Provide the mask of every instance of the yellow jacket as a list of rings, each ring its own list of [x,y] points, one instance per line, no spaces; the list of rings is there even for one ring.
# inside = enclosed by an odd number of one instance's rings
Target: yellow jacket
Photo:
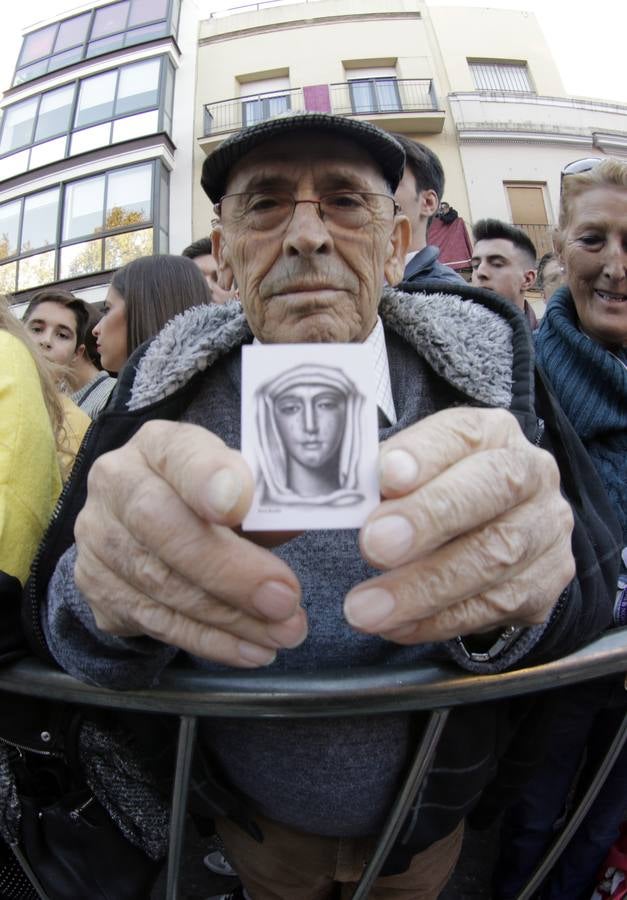
[[[91,422],[90,417],[79,407],[72,400],[67,394],[59,393],[64,412],[64,423],[67,451],[63,450],[60,455],[60,460],[63,475],[67,478],[71,470],[76,455],[85,433]]]
[[[53,433],[42,394],[37,369],[29,352],[19,339],[0,329],[0,570],[18,578],[22,584],[27,578],[31,562],[51,515],[62,486]]]

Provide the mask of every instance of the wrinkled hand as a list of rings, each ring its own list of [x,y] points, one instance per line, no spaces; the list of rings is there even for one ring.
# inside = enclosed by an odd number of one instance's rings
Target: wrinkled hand
[[[570,508],[559,492],[559,469],[550,454],[529,444],[510,412],[457,407],[436,414],[394,436],[381,447],[381,493],[385,498],[361,531],[360,542],[363,557],[386,573],[351,590],[345,601],[345,616],[355,628],[403,644],[445,640],[458,635],[487,631],[505,625],[531,625],[545,620],[557,598],[576,573],[570,543],[573,520]]]
[[[300,605],[300,584],[286,563],[234,532],[233,528],[240,523],[252,500],[253,478],[242,456],[205,429],[192,425],[155,421],[145,424],[124,447],[100,457],[90,470],[87,501],[77,520],[75,530],[77,549],[76,584],[89,602],[99,629],[123,636],[147,635],[211,660],[235,666],[252,667],[272,663],[278,648],[297,646],[306,637],[306,616]]]

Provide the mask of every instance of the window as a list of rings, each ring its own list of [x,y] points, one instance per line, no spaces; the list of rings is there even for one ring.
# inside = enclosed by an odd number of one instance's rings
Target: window
[[[17,85],[86,58],[91,58],[120,48],[145,42],[177,32],[179,5],[178,0],[121,0],[74,16],[32,32],[24,38],[13,83]]]
[[[402,109],[396,78],[373,78],[371,79],[350,79],[349,83],[352,111],[356,113],[363,113],[397,111]]]
[[[160,56],[88,77],[5,108],[0,139],[0,180],[11,177],[19,172],[42,166],[62,158],[162,130],[171,131],[174,72],[168,57]],[[31,150],[22,155],[22,148],[33,146]],[[76,97],[76,110],[71,121]]]
[[[241,87],[241,107],[242,125],[247,126],[252,125],[258,122],[270,119],[290,109],[290,98],[289,77],[286,75],[245,82]]]
[[[290,109],[289,95],[279,95],[275,97],[258,98],[251,100],[246,100],[242,102],[243,125],[248,126],[264,120],[270,119]]]
[[[56,238],[58,211],[59,187],[48,191],[41,192],[25,198],[21,239],[21,252],[27,252],[56,244]]]
[[[116,116],[123,115],[128,113],[151,108],[158,105],[159,91],[159,79],[160,61],[156,59],[126,67],[120,71],[115,111]]]
[[[151,162],[112,170],[95,176],[73,181],[0,205],[0,289],[9,293],[52,282],[117,267],[141,255],[167,251],[168,174],[158,162]]]
[[[15,254],[18,248],[19,226],[21,207],[21,201],[17,200],[0,206],[0,261]]]
[[[90,235],[102,230],[105,186],[105,176],[101,175],[93,178],[82,180],[68,186],[65,195],[63,233],[64,240]]]
[[[5,109],[3,120],[2,137],[0,144],[0,154],[22,147],[31,143],[34,123],[38,104],[37,98],[32,98],[26,101],[19,103]]]
[[[477,90],[535,93],[534,89],[531,83],[526,63],[508,63],[492,61],[469,61],[469,66]]]
[[[42,97],[40,102],[34,139],[38,141],[66,133],[69,129],[71,109],[74,95],[74,85],[70,85],[45,93]]]
[[[85,79],[81,84],[75,120],[75,127],[83,126],[112,118],[114,106],[115,95],[118,73],[114,71],[101,74]]]
[[[356,68],[354,64],[349,61],[344,63],[350,98],[350,111],[356,114],[398,111],[402,109],[402,105],[398,88],[396,64],[391,60],[385,64],[373,62],[372,66],[365,68],[361,65]]]
[[[553,252],[552,228],[549,224],[545,199],[546,185],[534,183],[509,183],[505,185],[509,202],[513,224],[525,231],[536,248],[538,259],[546,252]]]

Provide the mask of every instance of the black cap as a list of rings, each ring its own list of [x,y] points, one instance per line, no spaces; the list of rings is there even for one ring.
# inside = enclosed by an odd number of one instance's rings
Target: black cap
[[[298,112],[285,114],[240,130],[223,141],[205,161],[202,170],[201,184],[205,192],[214,203],[218,202],[224,194],[229,173],[235,164],[257,146],[277,136],[305,131],[322,131],[353,141],[365,149],[380,167],[383,175],[394,193],[402,177],[405,161],[404,149],[390,134],[369,123],[341,116],[315,112]]]

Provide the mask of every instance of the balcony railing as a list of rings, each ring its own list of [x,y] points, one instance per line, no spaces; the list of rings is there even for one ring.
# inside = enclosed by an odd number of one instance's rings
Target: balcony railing
[[[551,252],[555,252],[553,241],[554,226],[546,224],[516,224],[516,227],[525,232],[536,247],[538,260],[546,253]]]
[[[439,111],[432,79],[361,79],[357,81],[305,87],[266,93],[258,97],[240,97],[204,105],[203,137],[230,131],[273,118],[286,112],[314,111],[353,116],[394,115],[409,113]]]
[[[444,665],[367,668],[309,673],[279,673],[231,671],[212,675],[198,671],[166,670],[158,687],[134,691],[116,692],[80,682],[35,660],[25,659],[0,668],[0,692],[129,711],[161,713],[179,717],[179,739],[171,807],[166,900],[181,898],[180,874],[192,756],[199,718],[210,716],[253,719],[275,718],[290,719],[368,715],[417,711],[431,711],[402,787],[379,837],[377,847],[364,870],[353,900],[366,900],[411,805],[427,775],[451,707],[493,701],[561,687],[608,675],[624,673],[627,663],[627,628],[612,630],[569,656],[545,664],[492,675],[472,675]],[[516,900],[528,900],[537,890],[588,811],[627,739],[627,712],[621,725],[608,745],[606,755],[565,826]],[[42,889],[37,893],[41,900],[50,900]]]

